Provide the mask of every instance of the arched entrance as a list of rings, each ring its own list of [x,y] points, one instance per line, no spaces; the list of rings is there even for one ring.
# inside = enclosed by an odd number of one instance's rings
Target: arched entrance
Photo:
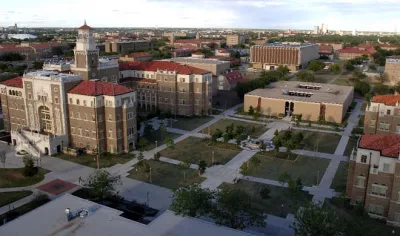
[[[49,155],[49,150],[46,146],[45,149],[44,155],[46,156]]]
[[[41,106],[40,108],[39,106],[39,114],[41,129],[41,131],[50,132],[52,132],[52,118],[51,113],[49,108],[45,106]]]

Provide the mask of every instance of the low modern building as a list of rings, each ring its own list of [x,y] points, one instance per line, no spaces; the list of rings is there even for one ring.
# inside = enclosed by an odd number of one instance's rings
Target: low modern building
[[[388,76],[389,81],[391,85],[397,85],[400,81],[400,56],[392,56],[386,58],[385,72]]]
[[[220,56],[228,58],[232,57],[231,56],[231,52],[225,49],[221,48],[222,49],[216,49],[215,52],[215,56]]]
[[[153,47],[152,42],[147,40],[126,41],[118,40],[114,40],[116,41],[106,41],[105,44],[105,52],[123,53],[124,54],[134,52],[142,51],[150,49]]]
[[[365,55],[369,56],[367,57],[372,60],[373,59],[372,54],[376,52],[377,51],[373,48],[352,47],[351,47],[347,47],[347,48],[340,49],[335,52],[338,54],[339,59],[344,60],[350,60]]]
[[[318,52],[320,56],[327,56],[331,59],[333,59],[334,55],[334,51],[332,46],[331,45],[327,45],[321,44],[323,45],[319,45],[319,49]]]
[[[302,114],[302,120],[318,121],[320,119],[330,122],[341,123],[353,99],[354,92],[353,87],[347,86],[342,86],[330,84],[314,83],[291,81],[281,81],[270,84],[266,89],[257,89],[246,94],[244,100],[244,111],[248,112],[250,105],[264,115],[279,116],[290,116],[294,114]]]
[[[4,130],[11,133],[12,145],[16,146],[16,150],[25,150],[35,156],[52,155],[61,152],[65,147],[84,148],[90,151],[98,148],[102,152],[106,151],[113,153],[127,152],[135,147],[136,137],[136,93],[121,85],[99,81],[85,81],[81,76],[73,74],[65,74],[49,71],[38,71],[25,74],[23,77],[19,77],[2,82],[0,86],[4,126]]]
[[[168,210],[157,216],[150,224],[145,224],[131,220],[123,211],[112,208],[84,199],[77,197],[67,193],[39,207],[0,227],[0,235],[85,235],[108,236],[112,235],[129,236],[133,235],[144,236],[185,236],[189,235],[194,236],[251,236],[253,234],[229,228],[195,218],[178,216],[173,212]],[[283,227],[281,232],[287,233]],[[45,222],[43,219],[44,215],[46,218]],[[68,212],[69,218],[67,216]]]
[[[236,46],[241,44],[245,44],[246,36],[238,34],[229,34],[227,35],[226,36],[226,45],[229,46]]]
[[[132,53],[123,55],[118,59],[121,61],[136,61],[141,62],[150,61],[152,60],[152,56],[147,52],[135,52],[137,53]]]
[[[400,135],[394,134],[379,134],[371,135],[367,134],[362,136],[359,140],[356,148],[351,154],[349,162],[346,193],[351,199],[351,204],[358,204],[362,205],[365,211],[372,217],[380,219],[386,219],[387,224],[396,226],[400,226],[400,157]]]
[[[211,48],[220,48],[222,43],[226,42],[223,40],[203,39],[195,38],[197,39],[184,39],[172,40],[171,45],[172,46],[176,48],[188,48],[192,49]]]
[[[208,71],[191,66],[185,65],[170,61],[153,61],[149,62],[120,62],[120,84],[130,87],[138,91],[138,102],[141,109],[152,112],[158,109],[163,112],[169,112],[172,114],[187,116],[209,114],[211,110],[212,94],[212,73]]]
[[[341,49],[345,48],[344,47],[344,43],[340,42],[324,41],[316,41],[312,43],[316,44],[320,46],[321,45],[328,45],[332,46],[332,47],[335,51]]]
[[[370,104],[366,107],[364,125],[364,134],[392,134],[390,133],[400,134],[400,95],[380,95],[374,96],[371,100]]]
[[[218,78],[218,90],[230,90],[234,89],[237,85],[238,83],[247,81],[247,80],[242,74],[239,70],[233,70],[219,75]]]
[[[309,62],[319,58],[318,49],[318,45],[313,44],[289,43],[273,43],[266,45],[262,46],[258,45],[252,46],[250,50],[250,61],[253,65],[253,68],[269,70],[273,70],[279,66],[286,66],[292,71],[296,71],[300,69],[306,68]]]
[[[59,48],[61,50],[65,52],[69,50],[69,46],[67,44],[55,42],[32,43],[26,42],[24,42],[20,44],[0,44],[0,56],[1,56],[8,53],[18,53],[25,57],[25,59],[30,60],[40,59],[50,57],[54,56],[53,55],[53,51],[55,48]]]

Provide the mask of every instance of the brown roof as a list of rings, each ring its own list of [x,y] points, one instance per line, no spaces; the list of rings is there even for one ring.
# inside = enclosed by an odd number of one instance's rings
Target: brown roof
[[[158,84],[156,83],[158,82],[154,79],[143,78],[133,77],[124,77],[126,78],[121,78],[119,81],[119,83],[124,83],[133,81],[134,82],[152,83]]]
[[[394,134],[379,134],[371,135],[367,134],[362,136],[361,137],[359,145],[360,148],[378,151],[380,151],[382,156],[397,158],[399,154],[400,148],[400,135]]]
[[[76,94],[90,96],[106,95],[111,96],[121,95],[127,93],[132,92],[133,90],[121,85],[100,81],[86,80],[81,82],[70,90],[70,91],[67,92],[71,94]]]
[[[23,76],[18,76],[20,77],[16,77],[2,82],[0,83],[10,87],[23,88],[23,82],[22,80]]]
[[[226,80],[230,83],[228,84],[237,84],[239,82],[244,82],[245,78],[243,76],[240,72],[239,70],[234,70],[230,72],[229,72],[223,75],[228,79]]]
[[[86,21],[83,26],[82,24],[82,26],[77,29],[82,30],[90,30],[93,28],[89,26],[86,24]]]
[[[400,102],[400,96],[399,94],[397,95],[377,95],[373,97],[371,101],[373,102],[380,103],[384,103],[386,105],[395,106],[396,104],[396,103]]]
[[[132,53],[123,55],[123,57],[135,58],[138,57],[150,57],[151,55],[147,52],[134,52],[136,53]]]
[[[177,71],[178,74],[186,75],[195,74],[204,74],[211,73],[211,72],[201,69],[186,65],[182,65],[178,63],[174,62],[166,61],[161,61],[139,62],[128,62],[120,61],[119,66],[120,66],[120,70],[130,70],[151,71],[163,70],[172,71]]]

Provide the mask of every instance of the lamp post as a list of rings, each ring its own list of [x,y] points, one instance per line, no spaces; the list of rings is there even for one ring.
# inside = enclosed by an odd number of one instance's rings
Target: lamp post
[[[284,204],[282,204],[281,207],[281,216],[283,217]]]
[[[158,146],[158,141],[155,141],[156,149]]]
[[[215,164],[214,163],[214,149],[212,152],[212,160],[211,165]]]

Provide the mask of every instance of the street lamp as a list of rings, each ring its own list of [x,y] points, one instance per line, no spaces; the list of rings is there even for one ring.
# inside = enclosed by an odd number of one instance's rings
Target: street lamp
[[[158,145],[158,141],[155,141],[156,149]]]
[[[283,218],[283,213],[284,205],[283,203],[281,206],[281,215]]]

